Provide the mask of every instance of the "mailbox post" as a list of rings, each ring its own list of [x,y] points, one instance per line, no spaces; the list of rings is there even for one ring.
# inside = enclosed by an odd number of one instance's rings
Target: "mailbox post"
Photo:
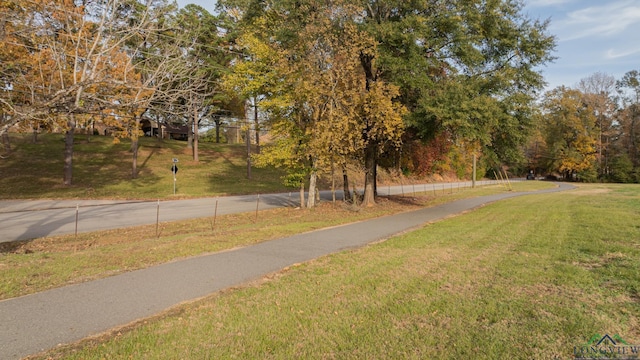
[[[173,184],[173,193],[175,196],[176,192],[176,175],[178,171],[178,169],[177,165],[178,159],[177,158],[173,158],[173,163],[171,169],[173,176],[174,181]]]

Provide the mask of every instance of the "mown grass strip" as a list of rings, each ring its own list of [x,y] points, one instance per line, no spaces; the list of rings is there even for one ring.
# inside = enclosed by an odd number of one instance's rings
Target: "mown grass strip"
[[[364,209],[354,209],[340,203],[335,205],[327,203],[320,207],[309,210],[286,208],[260,212],[257,221],[254,213],[221,216],[217,219],[215,229],[211,230],[212,219],[206,218],[161,224],[159,238],[154,225],[91,233],[43,238],[25,242],[0,244],[0,299],[10,298],[68,284],[91,280],[186,257],[219,251],[312,230],[367,219],[440,203],[467,196],[473,196],[504,191],[499,185],[482,188],[465,190],[444,196],[431,197],[380,199],[380,206]],[[528,182],[519,184],[522,190],[553,186],[548,183]]]
[[[428,225],[422,229],[364,248],[329,256],[282,271],[255,285],[223,292],[107,336],[50,352],[39,357],[74,359],[260,358],[277,359],[304,358],[315,359],[336,358],[541,359],[574,357],[574,347],[582,345],[595,334],[620,334],[629,344],[640,344],[640,242],[639,214],[640,186],[599,185],[561,193],[521,197],[498,202],[461,216]]]

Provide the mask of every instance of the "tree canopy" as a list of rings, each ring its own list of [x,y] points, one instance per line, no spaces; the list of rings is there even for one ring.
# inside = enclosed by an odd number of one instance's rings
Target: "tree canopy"
[[[535,103],[544,84],[540,69],[553,59],[555,36],[548,34],[548,21],[528,18],[520,0],[446,0],[424,1],[373,0],[219,0],[216,15],[194,4],[180,9],[167,0],[64,1],[53,4],[40,1],[7,0],[2,2],[2,79],[0,135],[17,125],[23,129],[47,127],[68,132],[66,183],[70,184],[74,130],[97,119],[111,126],[114,135],[132,138],[133,162],[132,177],[136,176],[137,139],[143,118],[188,124],[197,162],[197,129],[203,118],[212,117],[219,126],[221,113],[233,114],[247,119],[247,105],[253,107],[256,145],[262,126],[268,127],[274,140],[253,160],[259,165],[274,164],[287,169],[286,183],[315,192],[316,179],[337,169],[346,176],[348,167],[360,169],[364,175],[363,204],[374,205],[378,167],[386,166],[404,169],[428,169],[419,149],[429,149],[429,159],[447,159],[459,176],[466,176],[468,169],[450,159],[467,159],[474,153],[487,168],[511,164],[517,170],[526,162],[524,147],[538,119],[545,119],[546,149],[557,148],[561,142],[552,136],[554,126],[565,126],[562,131],[573,132],[579,123],[559,112],[561,107],[579,109],[581,101],[589,103],[586,109],[599,114],[586,130],[591,137],[599,129],[596,145],[582,138],[578,143],[565,139],[564,145],[578,152],[555,168],[579,173],[593,162],[591,151],[597,151],[598,174],[607,174],[608,152],[626,146],[626,157],[637,169],[637,100],[633,100],[635,74],[631,73],[617,83],[619,103],[626,104],[623,112],[593,93],[590,99],[566,89],[548,94],[542,107]],[[613,144],[615,132],[627,134],[625,143]],[[586,114],[575,115],[584,123],[593,120]],[[305,205],[315,205],[311,195]]]
[[[314,0],[299,1],[229,0],[220,2],[220,11],[232,14],[238,19],[240,31],[260,35],[260,45],[273,49],[289,70],[289,76],[276,74],[275,78],[287,84],[282,91],[288,91],[291,98],[307,93],[311,83],[316,96],[321,94],[325,78],[339,65],[342,79],[353,79],[350,92],[344,87],[332,87],[333,93],[352,100],[351,109],[357,108],[358,94],[362,94],[360,110],[349,116],[359,119],[360,149],[349,156],[351,160],[360,161],[365,172],[365,204],[374,203],[376,172],[380,155],[390,150],[389,145],[398,148],[405,128],[409,128],[425,142],[444,134],[461,147],[482,151],[495,163],[519,158],[519,149],[531,125],[531,106],[544,82],[538,68],[553,59],[551,53],[555,44],[554,36],[547,34],[547,22],[529,19],[522,12],[522,1],[457,1],[401,2],[389,0],[364,1],[346,0],[329,2]],[[304,99],[297,109],[311,110],[316,108],[301,104],[319,97]],[[275,68],[263,62],[261,68],[274,72]],[[300,69],[291,78],[292,69]],[[335,123],[334,117],[323,122]],[[326,147],[338,152],[336,147]],[[265,97],[272,96],[262,91]]]

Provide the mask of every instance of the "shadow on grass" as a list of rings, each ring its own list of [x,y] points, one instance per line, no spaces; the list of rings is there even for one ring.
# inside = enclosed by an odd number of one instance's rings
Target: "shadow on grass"
[[[28,244],[34,240],[33,239],[29,240],[25,240],[8,242],[4,242],[0,243],[0,254],[22,254],[20,253],[29,254],[34,252],[28,249],[22,249]]]

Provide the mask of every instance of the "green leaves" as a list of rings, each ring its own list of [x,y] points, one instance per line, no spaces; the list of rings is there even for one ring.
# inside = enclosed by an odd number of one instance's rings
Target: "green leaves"
[[[543,132],[545,139],[548,153],[546,157],[548,158],[547,167],[552,171],[557,171],[569,176],[583,172],[591,172],[595,170],[596,150],[596,138],[595,127],[596,119],[592,109],[588,104],[584,102],[583,95],[580,91],[561,87],[548,92],[543,105],[545,110]]]

